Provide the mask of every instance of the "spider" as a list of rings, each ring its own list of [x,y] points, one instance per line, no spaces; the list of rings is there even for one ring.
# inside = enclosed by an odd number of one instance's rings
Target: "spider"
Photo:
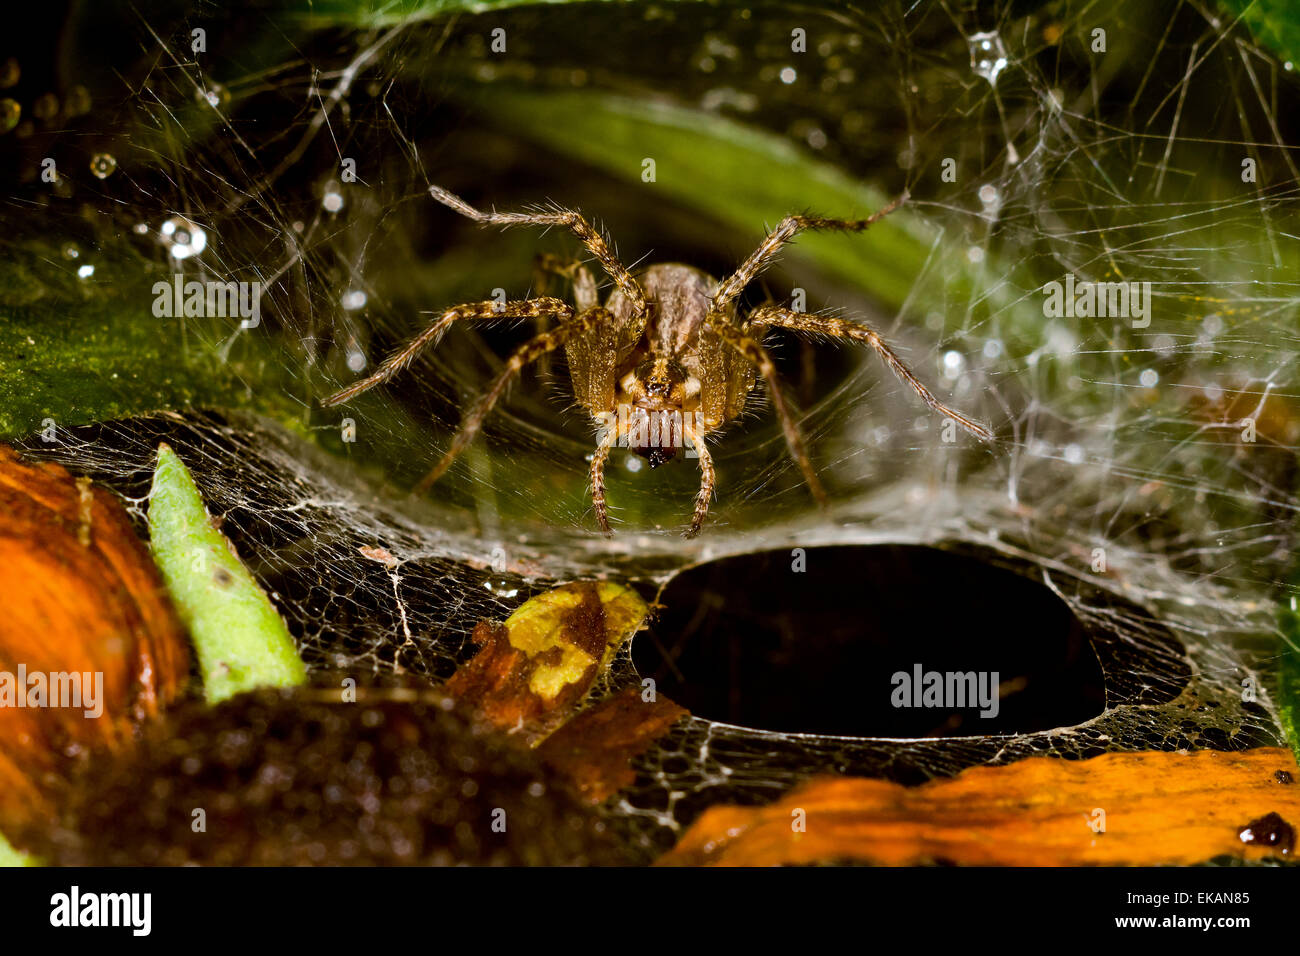
[[[702,478],[686,538],[700,533],[715,489],[715,469],[703,439],[740,415],[761,373],[791,453],[816,501],[824,506],[827,497],[806,453],[804,441],[763,340],[768,329],[780,328],[869,345],[927,406],[982,439],[992,440],[990,430],[939,402],[873,328],[834,317],[800,312],[768,304],[741,315],[737,302],[744,288],[774,261],[782,247],[803,230],[862,231],[906,202],[907,192],[864,220],[850,220],[791,215],[783,219],[734,273],[720,282],[688,264],[654,264],[633,275],[619,260],[604,237],[577,211],[558,207],[532,212],[483,212],[436,184],[428,189],[433,199],[484,225],[566,227],[583,243],[616,286],[602,306],[594,277],[582,263],[539,256],[540,269],[572,280],[574,305],[549,295],[504,303],[497,300],[461,304],[448,309],[369,376],[323,400],[324,406],[335,406],[394,377],[454,323],[506,319],[536,319],[554,324],[515,350],[485,392],[465,414],[447,452],[413,491],[426,492],[474,438],[488,414],[521,369],[560,348],[565,348],[574,398],[594,416],[601,429],[589,472],[595,517],[604,533],[611,534],[604,475],[610,451],[621,442],[658,466],[686,448],[698,458]]]

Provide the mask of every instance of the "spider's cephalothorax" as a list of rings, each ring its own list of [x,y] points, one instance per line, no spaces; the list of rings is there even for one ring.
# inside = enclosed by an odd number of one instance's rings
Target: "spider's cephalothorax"
[[[770,328],[782,328],[868,344],[928,406],[984,440],[993,435],[983,426],[940,403],[871,328],[841,319],[766,305],[740,316],[736,303],[743,289],[772,262],[783,245],[802,229],[862,230],[903,203],[906,194],[865,220],[844,220],[788,215],[732,275],[720,282],[689,265],[657,264],[633,276],[619,261],[604,238],[576,211],[561,209],[532,213],[483,212],[436,185],[429,190],[434,199],[483,224],[565,226],[582,241],[616,286],[602,306],[594,278],[585,266],[540,256],[539,269],[571,279],[575,305],[548,296],[504,303],[494,300],[449,308],[425,330],[368,377],[325,399],[324,405],[336,405],[394,376],[455,321],[527,318],[550,322],[552,327],[518,348],[464,420],[444,457],[416,488],[422,492],[440,477],[477,432],[490,409],[522,368],[561,347],[565,348],[575,400],[595,418],[600,433],[590,472],[594,509],[601,528],[610,533],[603,472],[612,447],[623,445],[646,457],[653,468],[675,457],[683,449],[698,458],[702,482],[687,536],[698,534],[712,498],[716,478],[705,438],[741,413],[758,374],[762,374],[791,452],[817,501],[825,502],[825,494],[807,456],[796,420],[784,397],[772,360],[760,342]]]

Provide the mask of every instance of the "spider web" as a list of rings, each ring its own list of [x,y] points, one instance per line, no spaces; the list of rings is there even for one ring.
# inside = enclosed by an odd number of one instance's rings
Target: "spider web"
[[[1106,632],[1107,711],[1080,726],[1012,737],[890,741],[776,733],[690,717],[638,761],[638,782],[605,808],[646,855],[663,849],[711,802],[763,802],[818,771],[870,774],[910,781],[1036,753],[1078,757],[1113,749],[1237,748],[1282,742],[1272,684],[1279,642],[1277,607],[1293,603],[1296,415],[1296,81],[1284,53],[1257,43],[1250,26],[1215,5],[947,3],[836,8],[581,5],[402,21],[348,30],[235,14],[208,21],[209,56],[190,55],[187,23],[135,20],[136,55],[117,116],[134,131],[100,197],[110,211],[86,251],[89,259],[133,242],[159,275],[262,281],[263,326],[186,321],[186,349],[248,370],[251,355],[272,371],[245,381],[261,412],[187,409],[60,430],[56,444],[29,435],[25,449],[114,486],[142,519],[154,448],[166,439],[192,468],[212,512],[285,615],[309,665],[380,674],[404,669],[442,680],[472,652],[467,635],[479,618],[502,619],[529,595],[576,577],[611,576],[653,594],[682,567],[749,551],[853,543],[914,543],[990,549],[1055,591],[1081,619]],[[491,122],[486,95],[514,84],[667,102],[763,130],[860,180],[914,195],[907,212],[932,245],[905,301],[893,310],[797,253],[765,279],[775,299],[806,287],[810,305],[881,327],[936,395],[998,430],[994,446],[943,442],[938,424],[872,355],[832,348],[805,353],[795,338],[770,342],[807,415],[804,426],[834,501],[827,513],[814,507],[762,402],[713,445],[720,480],[711,520],[696,542],[679,538],[699,476],[689,461],[653,471],[622,450],[610,462],[615,538],[596,536],[586,486],[591,427],[567,394],[562,360],[528,372],[431,497],[413,502],[404,493],[445,451],[461,412],[531,328],[457,329],[395,381],[340,411],[314,403],[372,367],[447,304],[534,291],[533,253],[582,254],[566,235],[475,229],[423,195],[430,180],[502,210],[562,199],[605,221],[626,261],[689,261],[723,274],[762,234],[737,235],[682,204],[644,201],[637,156],[622,179]],[[1070,273],[1081,281],[1151,282],[1151,321],[1046,316],[1043,286]],[[181,215],[204,230],[202,253],[172,260],[159,225]],[[267,63],[231,51],[252,30],[293,47]],[[509,54],[489,57],[491,30],[506,27]],[[341,182],[340,163],[358,157],[360,183]],[[808,53],[791,56],[792,29],[807,31]],[[645,32],[630,51],[623,35],[629,16]],[[57,206],[40,213],[49,229],[69,225]],[[614,684],[638,679],[625,654]],[[1242,182],[1243,160],[1254,160],[1258,181]]]

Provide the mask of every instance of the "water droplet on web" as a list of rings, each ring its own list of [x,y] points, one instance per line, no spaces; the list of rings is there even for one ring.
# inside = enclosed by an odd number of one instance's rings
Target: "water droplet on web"
[[[340,211],[344,205],[344,198],[336,182],[330,182],[326,187],[322,199],[322,206],[327,212],[336,213]]]
[[[21,117],[21,108],[19,103],[10,98],[2,98],[0,102],[0,134],[9,132],[17,126]]]
[[[165,221],[159,230],[161,240],[169,249],[170,255],[177,260],[183,260],[199,254],[206,248],[207,242],[206,233],[201,227],[184,217],[176,216]]]
[[[1084,459],[1084,452],[1082,446],[1076,443],[1072,443],[1064,447],[1063,456],[1066,462],[1075,465],[1081,464]]]
[[[967,251],[967,258],[970,263],[977,264],[983,262],[985,255],[984,250],[978,246],[970,246]]]
[[[1216,336],[1223,331],[1223,322],[1219,315],[1215,314],[1210,314],[1203,319],[1202,328],[1206,335],[1211,337]]]
[[[983,353],[985,357],[992,359],[999,357],[1003,351],[1003,345],[1001,341],[997,339],[990,339],[985,344],[983,348]]]
[[[793,84],[797,78],[797,71],[792,67],[786,67],[781,70],[779,75],[782,83],[788,85]]]
[[[348,369],[354,372],[359,372],[365,368],[367,363],[366,356],[354,339],[348,342],[346,357],[346,362]]]
[[[971,54],[971,65],[974,72],[987,80],[992,84],[996,83],[997,77],[1007,64],[1005,48],[999,34],[995,31],[972,34],[969,39]]]
[[[500,579],[495,582],[489,579],[484,582],[485,589],[498,596],[504,598],[512,598],[518,595],[519,591],[518,588],[512,588],[506,580]]]
[[[341,302],[343,308],[348,311],[355,311],[364,307],[367,301],[367,296],[365,292],[360,290],[350,290],[343,295]]]
[[[78,268],[77,273],[78,277],[82,279],[87,279],[94,275],[95,270],[95,266],[91,264],[83,264]]]
[[[1154,387],[1158,384],[1159,376],[1157,372],[1153,369],[1146,369],[1141,372],[1140,377],[1140,384],[1145,387],[1150,388]]]
[[[1223,399],[1225,393],[1223,388],[1217,383],[1211,383],[1203,386],[1203,392],[1206,398],[1212,403],[1217,403]]]
[[[228,103],[230,98],[229,93],[221,84],[212,83],[206,88],[199,91],[196,95],[200,102],[214,108],[219,108]]]
[[[132,228],[134,233],[141,235],[147,234],[149,230],[148,224],[144,222],[137,222]]]
[[[624,456],[623,463],[627,471],[634,473],[638,472],[642,469],[643,463],[641,459],[634,455]]]
[[[998,204],[1000,198],[999,193],[996,187],[989,184],[985,184],[979,188],[978,194],[980,201],[986,206]]]
[[[93,156],[90,162],[90,170],[95,177],[102,180],[105,179],[115,171],[117,164],[115,157],[108,153],[98,153]]]
[[[949,379],[955,379],[961,375],[965,368],[966,364],[965,358],[959,351],[951,350],[944,354],[942,362],[944,376]]]
[[[80,257],[80,248],[74,243],[67,243],[63,246],[61,251],[64,258],[70,260],[74,260]]]

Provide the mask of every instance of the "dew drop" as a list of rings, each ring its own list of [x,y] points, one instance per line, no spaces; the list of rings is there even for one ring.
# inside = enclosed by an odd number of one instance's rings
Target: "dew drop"
[[[325,191],[322,198],[322,206],[328,213],[338,213],[344,206],[344,198],[337,183],[331,181],[326,187]]]
[[[997,339],[991,339],[985,342],[983,349],[983,353],[985,357],[992,359],[998,358],[1003,353],[1003,343]]]
[[[219,108],[228,103],[230,98],[227,90],[219,84],[214,83],[197,92],[196,96],[200,103],[204,103],[213,108]]]
[[[972,34],[969,40],[971,55],[971,65],[974,72],[994,85],[999,74],[1008,65],[1005,49],[999,34],[995,31]]]
[[[206,233],[201,227],[184,217],[176,216],[165,221],[159,229],[161,241],[168,247],[172,259],[183,260],[199,254],[206,248],[207,242]]]
[[[950,350],[944,354],[942,362],[943,364],[943,373],[946,378],[953,379],[959,377],[965,368],[966,362],[965,357],[959,352],[955,350]]]
[[[364,307],[367,301],[367,296],[365,292],[360,290],[350,290],[343,295],[341,302],[343,308],[348,311],[355,311]]]
[[[61,252],[64,258],[70,260],[74,260],[80,258],[80,248],[74,243],[66,243],[62,248]]]
[[[1140,375],[1140,384],[1145,387],[1152,388],[1158,384],[1159,376],[1157,372],[1153,369],[1144,369]]]
[[[981,202],[987,206],[995,204],[999,201],[999,194],[997,188],[990,184],[985,184],[979,190],[978,195]]]
[[[1076,443],[1066,445],[1063,451],[1063,456],[1066,462],[1075,465],[1081,464],[1084,459],[1084,452],[1082,446]]]
[[[355,340],[351,340],[348,344],[346,355],[346,364],[350,371],[357,372],[361,371],[367,366],[366,357],[364,353],[357,344]]]
[[[98,153],[93,156],[90,162],[90,170],[95,177],[102,180],[113,174],[117,166],[117,162],[114,156],[108,153]]]
[[[782,83],[788,85],[793,84],[797,78],[797,71],[792,67],[785,67],[780,72],[779,76]]]
[[[95,270],[95,266],[90,264],[83,264],[78,268],[77,273],[78,277],[82,279],[87,279],[94,275]]]

